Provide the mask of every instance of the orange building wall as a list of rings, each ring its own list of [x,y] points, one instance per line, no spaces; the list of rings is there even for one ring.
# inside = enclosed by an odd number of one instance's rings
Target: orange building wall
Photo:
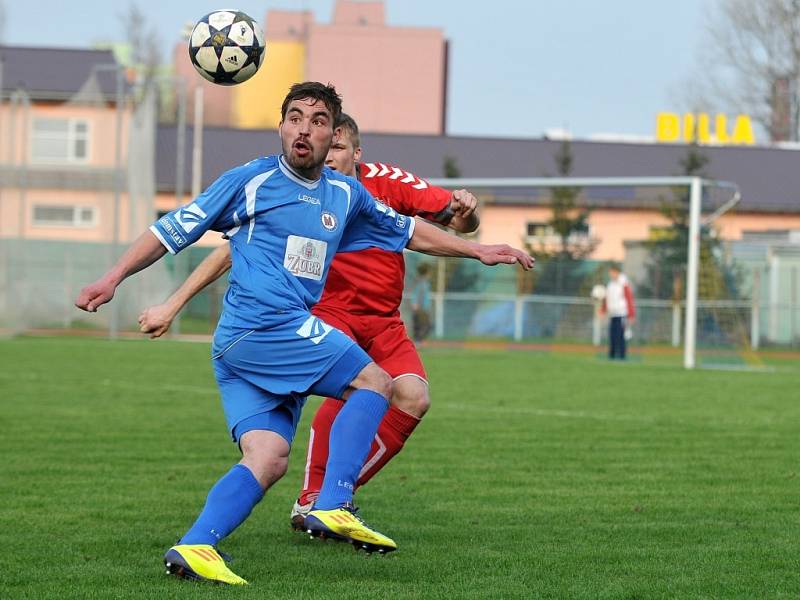
[[[0,145],[0,161],[17,170],[24,168],[28,173],[28,186],[24,191],[10,185],[0,189],[0,237],[22,237],[30,239],[49,239],[111,242],[113,238],[114,193],[112,189],[98,190],[49,189],[36,187],[37,171],[53,173],[63,172],[79,177],[81,172],[94,168],[111,169],[115,166],[117,113],[114,106],[97,107],[60,103],[36,103],[31,105],[26,118],[23,110],[19,108],[13,114],[7,104],[0,107],[0,130],[7,132],[15,129],[14,146]],[[37,117],[72,119],[84,119],[88,124],[88,160],[84,162],[60,162],[44,163],[31,161],[31,121]],[[33,218],[35,205],[95,207],[96,223],[86,227],[69,227],[35,224]],[[129,211],[126,193],[120,196],[119,240],[127,240],[133,233],[126,226]],[[128,131],[131,115],[127,108],[123,113],[121,144],[122,169],[127,169]]]
[[[5,142],[12,127],[15,132],[13,148],[6,143],[0,145],[0,162],[18,164],[24,161],[31,167],[35,167],[43,163],[32,163],[30,154],[31,150],[30,137],[32,119],[37,118],[84,119],[88,122],[89,128],[88,161],[84,162],[67,164],[66,167],[114,167],[116,140],[116,110],[113,106],[101,108],[60,103],[32,104],[27,113],[27,123],[24,109],[18,108],[13,112],[6,102],[0,106],[0,130],[6,133]],[[121,144],[123,166],[127,159],[128,137],[127,135],[131,111],[126,109],[123,113]],[[56,163],[56,167],[64,167],[64,163]]]
[[[630,240],[645,240],[649,238],[650,228],[667,225],[668,221],[658,211],[644,210],[618,210],[596,209],[589,218],[590,233],[600,241],[590,258],[598,260],[623,260],[625,255],[624,242]],[[483,243],[508,243],[513,245],[525,243],[526,225],[530,221],[539,222],[546,221],[550,216],[549,209],[542,207],[512,207],[487,204],[481,208],[481,225],[478,231],[478,240]],[[800,215],[761,214],[733,212],[722,216],[717,223],[721,239],[730,240],[741,239],[744,230],[800,229]]]

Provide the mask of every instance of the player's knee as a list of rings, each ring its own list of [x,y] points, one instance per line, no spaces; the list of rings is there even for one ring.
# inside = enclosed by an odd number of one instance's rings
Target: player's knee
[[[406,378],[395,382],[392,404],[397,408],[418,418],[422,418],[426,414],[430,407],[431,403],[427,385],[420,381],[417,381]]]
[[[367,389],[378,393],[382,395],[387,399],[392,397],[393,391],[393,382],[390,376],[382,369],[374,363],[369,363],[371,364],[364,368],[351,385],[354,389]]]

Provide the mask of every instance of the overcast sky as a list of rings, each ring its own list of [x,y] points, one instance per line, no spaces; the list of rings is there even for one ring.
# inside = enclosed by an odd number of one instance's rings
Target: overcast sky
[[[385,0],[389,25],[439,27],[450,41],[450,65],[448,133],[537,138],[550,129],[566,129],[581,138],[602,132],[653,136],[657,111],[681,111],[679,87],[691,74],[705,27],[705,8],[714,0],[607,0],[601,3],[594,0],[495,0],[480,3],[461,0]],[[128,3],[105,0],[36,0],[35,12],[26,3],[0,0],[6,9],[3,39],[5,44],[86,47],[99,40],[123,39],[125,34],[120,16],[126,12]],[[165,57],[177,39],[183,24],[213,10],[234,5],[263,23],[268,8],[313,10],[318,21],[329,22],[335,0],[288,0],[219,2],[202,0],[135,0],[164,38]]]

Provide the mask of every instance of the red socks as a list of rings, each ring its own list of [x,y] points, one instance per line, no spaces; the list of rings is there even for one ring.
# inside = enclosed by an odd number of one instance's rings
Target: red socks
[[[328,456],[328,444],[331,426],[344,402],[333,398],[326,398],[317,411],[312,421],[303,487],[298,500],[300,504],[306,504],[316,499],[323,482]],[[364,484],[383,468],[402,448],[405,442],[421,420],[391,405],[381,422],[366,461],[358,477],[357,487]]]

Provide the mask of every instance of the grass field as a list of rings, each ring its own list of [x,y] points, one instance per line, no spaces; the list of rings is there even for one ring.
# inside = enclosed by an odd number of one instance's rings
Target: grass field
[[[160,556],[194,519],[210,486],[238,457],[227,437],[205,344],[67,339],[0,340],[0,598],[800,598],[800,407],[797,371],[753,372],[684,371],[676,367],[643,363],[611,364],[595,356],[524,352],[426,350],[434,407],[400,456],[357,495],[366,519],[398,540],[400,550],[389,557],[365,557],[344,545],[320,542],[289,531],[288,513],[301,480],[308,422],[319,399],[309,401],[287,475],[271,490],[246,523],[220,546],[236,558],[232,568],[251,582],[248,588],[225,588],[179,581],[164,575]]]

